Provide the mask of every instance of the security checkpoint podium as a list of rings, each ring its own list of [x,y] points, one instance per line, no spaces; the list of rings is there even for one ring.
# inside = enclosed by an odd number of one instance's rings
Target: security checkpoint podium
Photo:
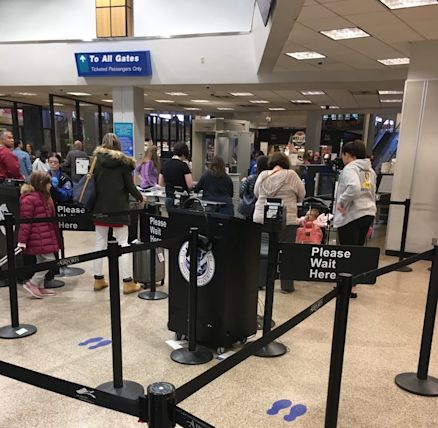
[[[188,232],[190,227],[199,227],[197,310],[197,342],[222,351],[236,342],[243,342],[257,331],[257,304],[260,248],[260,225],[244,220],[215,213],[198,212],[189,210],[175,209],[169,211],[169,227],[167,236],[171,238]],[[188,336],[188,298],[189,278],[188,241],[182,237],[169,251],[169,313],[168,328],[176,333],[177,337]]]

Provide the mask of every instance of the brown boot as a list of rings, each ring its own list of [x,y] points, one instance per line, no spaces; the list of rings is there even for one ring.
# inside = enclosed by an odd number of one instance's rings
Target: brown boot
[[[134,293],[140,290],[140,285],[136,283],[131,279],[127,280],[128,281],[123,280],[123,293],[125,294],[129,294]]]
[[[104,289],[108,287],[108,282],[104,279],[103,275],[102,277],[96,277],[95,275],[94,290],[95,291],[99,291]]]

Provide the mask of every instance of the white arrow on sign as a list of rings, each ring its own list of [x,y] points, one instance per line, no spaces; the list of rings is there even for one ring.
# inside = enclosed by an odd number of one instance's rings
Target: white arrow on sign
[[[81,54],[80,59],[81,62],[85,62],[86,60],[86,58],[83,54],[82,56]]]

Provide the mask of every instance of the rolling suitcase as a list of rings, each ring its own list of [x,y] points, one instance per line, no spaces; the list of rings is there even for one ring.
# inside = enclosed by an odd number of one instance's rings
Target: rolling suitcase
[[[144,251],[138,251],[133,254],[133,277],[134,281],[145,285],[146,286],[150,285],[150,250],[146,250]],[[157,248],[155,258],[155,282],[161,284],[159,285],[164,285],[165,269],[165,264],[164,249],[160,248]]]

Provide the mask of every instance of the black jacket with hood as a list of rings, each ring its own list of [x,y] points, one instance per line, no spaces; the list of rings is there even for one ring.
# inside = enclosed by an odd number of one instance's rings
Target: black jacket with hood
[[[143,197],[136,187],[133,181],[132,172],[135,167],[135,160],[129,157],[122,152],[101,147],[98,147],[94,153],[97,158],[94,175],[96,184],[96,201],[93,212],[98,213],[104,213],[122,211],[129,209],[129,193],[138,201],[142,201]],[[129,225],[129,214],[109,218],[99,219],[99,223],[110,224],[118,224]]]

